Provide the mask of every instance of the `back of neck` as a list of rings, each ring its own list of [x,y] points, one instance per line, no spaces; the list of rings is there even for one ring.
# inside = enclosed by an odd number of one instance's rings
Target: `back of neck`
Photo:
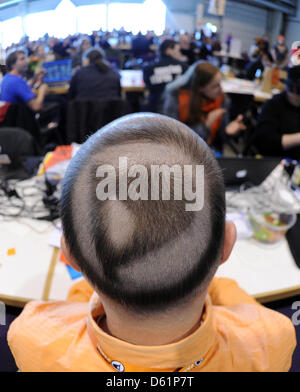
[[[12,75],[21,76],[16,70],[11,70],[9,73]]]

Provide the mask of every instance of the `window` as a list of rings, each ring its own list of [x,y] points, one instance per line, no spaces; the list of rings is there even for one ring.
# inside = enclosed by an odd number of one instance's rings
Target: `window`
[[[41,12],[29,14],[24,18],[24,25],[26,32],[30,40],[36,40],[42,37],[46,34],[60,38],[64,38],[77,33],[91,34],[93,30],[106,29],[110,31],[124,27],[126,31],[131,31],[136,34],[140,31],[145,34],[148,30],[154,30],[157,34],[161,34],[165,28],[166,7],[162,0],[146,0],[143,4],[131,3],[113,3],[108,5],[104,4],[75,7],[71,0],[62,0],[55,10]],[[0,23],[0,42],[4,48],[14,43],[18,43],[23,35],[22,22],[21,16]]]
[[[108,14],[108,30],[119,29],[123,26],[126,31],[131,31],[135,34],[139,32],[145,33],[149,30],[154,30],[157,34],[161,34],[165,28],[166,7],[162,1],[163,0],[147,0],[142,4],[134,4],[114,3],[109,5]]]
[[[53,35],[58,38],[64,38],[77,32],[76,8],[74,4],[73,4],[71,0],[62,0],[59,4],[55,10],[54,31]]]
[[[91,34],[93,30],[97,30],[97,31],[101,28],[106,31],[106,4],[101,5],[80,6],[76,9],[77,21],[77,28],[78,32],[86,34]]]
[[[25,19],[26,27],[26,33],[29,37],[30,40],[35,40],[44,36],[46,33],[50,36],[54,36],[60,38],[64,38],[70,34],[74,34],[77,32],[76,25],[76,8],[73,3],[69,0],[62,0],[59,4],[55,10],[40,12],[27,15]]]
[[[22,21],[21,17],[15,17],[1,22],[1,35],[0,35],[2,46],[5,48],[13,43],[18,43],[22,37],[23,35]]]
[[[55,20],[55,11],[46,11],[44,12],[35,13],[31,14],[28,14],[25,19],[26,27],[26,33],[29,37],[30,40],[36,40],[42,37],[47,33],[51,36],[56,34],[56,27],[54,22]]]

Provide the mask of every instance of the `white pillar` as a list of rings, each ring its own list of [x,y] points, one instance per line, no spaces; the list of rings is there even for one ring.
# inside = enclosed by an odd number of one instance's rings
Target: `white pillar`
[[[108,0],[106,0],[106,31],[108,31],[108,26],[109,10],[109,5],[110,1]]]
[[[26,17],[28,9],[28,0],[22,0],[19,6],[20,8],[20,12],[22,27],[23,36],[25,36],[27,32],[26,23]]]
[[[286,34],[286,41],[289,46],[295,41],[300,41],[300,0],[297,0],[297,9],[296,16],[294,17],[289,17],[287,18],[286,29],[285,36]]]

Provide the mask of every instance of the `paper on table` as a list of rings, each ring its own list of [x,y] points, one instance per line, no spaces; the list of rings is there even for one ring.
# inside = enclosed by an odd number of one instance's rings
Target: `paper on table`
[[[61,223],[59,222],[56,227],[51,233],[48,240],[48,244],[51,246],[55,247],[60,248],[60,243],[62,234]]]

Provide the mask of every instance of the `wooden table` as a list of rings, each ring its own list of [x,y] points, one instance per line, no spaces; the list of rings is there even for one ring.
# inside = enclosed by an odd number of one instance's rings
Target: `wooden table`
[[[213,54],[213,56],[220,57],[224,57],[231,58],[237,60],[244,60],[241,56],[241,55],[233,53],[222,51],[214,51]]]
[[[240,286],[259,301],[264,303],[293,296],[300,294],[300,270],[297,266],[292,256],[285,237],[280,243],[273,245],[262,244],[254,239],[238,240],[235,245],[229,260],[219,267],[216,276],[233,278],[238,282]]]
[[[230,94],[232,94],[253,95],[255,101],[260,102],[264,102],[272,98],[272,94],[270,93],[263,92],[256,86],[254,81],[244,80],[246,79],[232,78],[229,77],[223,80],[222,81],[222,87],[224,92]]]
[[[53,229],[53,225],[48,222],[38,221],[34,221],[30,219],[17,219],[7,222],[0,222],[0,300],[4,302],[8,305],[17,306],[22,306],[30,300],[48,300],[50,287],[50,267],[56,260],[58,251],[53,249],[48,243],[48,239]],[[14,254],[8,255],[9,250],[12,250]]]
[[[225,93],[236,94],[253,95],[256,102],[264,102],[268,100],[272,97],[272,93],[266,93],[261,91],[256,87],[254,82],[242,79],[234,78],[228,78],[222,81],[222,87]],[[143,72],[140,70],[120,70],[122,93],[131,92],[145,92],[146,88],[143,79]],[[68,94],[69,84],[64,84],[66,85],[49,87],[48,90],[48,94]]]
[[[50,222],[17,219],[10,222],[0,222],[0,300],[10,305],[23,307],[29,300],[64,300],[70,287],[78,280],[72,280],[65,264],[58,260],[59,252],[58,248],[50,246],[48,242],[54,227]],[[296,265],[285,239],[275,246],[262,245],[254,240],[254,239],[237,241],[229,260],[219,268],[216,275],[220,277],[227,277],[235,279],[243,289],[263,303],[300,294],[300,270]],[[15,249],[15,255],[7,256],[8,249]]]

